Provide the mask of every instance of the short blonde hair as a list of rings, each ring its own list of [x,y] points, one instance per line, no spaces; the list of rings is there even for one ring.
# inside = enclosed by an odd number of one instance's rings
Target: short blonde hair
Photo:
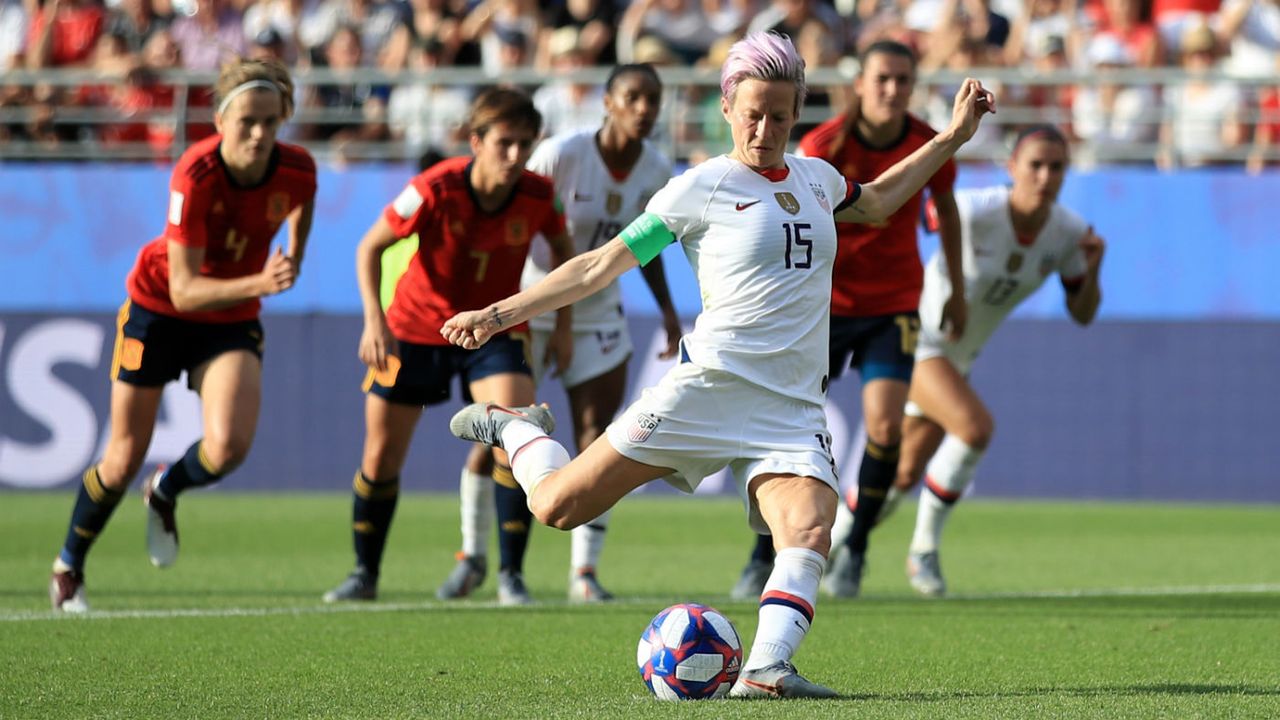
[[[284,119],[290,118],[294,110],[294,85],[288,69],[282,62],[274,59],[257,59],[237,58],[223,66],[215,86],[215,107],[220,107],[226,98],[238,87],[246,83],[257,81],[265,81],[274,84],[280,92]]]

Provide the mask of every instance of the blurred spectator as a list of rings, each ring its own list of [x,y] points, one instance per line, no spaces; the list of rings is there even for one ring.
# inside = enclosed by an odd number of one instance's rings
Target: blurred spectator
[[[601,88],[589,84],[559,80],[552,80],[534,92],[532,99],[543,118],[543,132],[546,137],[579,130],[594,130],[600,127],[604,113],[604,96]],[[551,55],[551,77],[561,77],[586,67],[582,54],[578,49],[578,31],[570,25],[553,31],[548,44],[548,50]]]
[[[326,114],[308,126],[303,137],[312,140],[325,140],[340,145],[348,142],[382,140],[388,137],[385,114],[385,90],[367,82],[343,78],[362,68],[361,34],[356,27],[342,25],[336,30],[324,49],[325,64],[337,77],[334,81],[315,85],[309,88],[307,106]]]
[[[123,122],[104,128],[103,139],[108,144],[132,142],[146,144],[158,159],[166,158],[171,151],[175,136],[176,125],[172,115],[151,117],[155,114],[173,110],[176,92],[172,85],[162,82],[158,75],[164,71],[181,69],[183,64],[179,48],[167,32],[159,31],[151,34],[141,54],[139,63],[128,74],[123,85],[117,88],[111,103],[123,118]],[[185,137],[188,142],[199,138]]]
[[[1038,83],[1030,81],[1024,84],[1012,85],[1006,89],[1007,106],[1019,108],[1026,115],[1024,119],[1007,128],[1014,133],[1032,125],[1050,124],[1068,131],[1072,115],[1071,110],[1076,91],[1071,83]],[[1071,70],[1064,37],[1055,35],[1041,35],[1037,46],[1030,48],[1031,62],[1022,61],[1021,67],[1031,66],[1030,77],[1035,78],[1066,72]],[[999,53],[1003,58],[1008,56],[1004,53]]]
[[[1180,53],[1180,40],[1185,31],[1191,27],[1203,23],[1219,12],[1222,0],[1151,0],[1152,18],[1160,35],[1163,50],[1169,60],[1174,62]]]
[[[461,34],[461,21],[463,14],[456,12],[447,0],[409,0],[410,24],[413,36],[418,42],[429,41],[437,44],[440,48],[438,62],[440,66],[449,66],[455,63],[464,44]]]
[[[1023,10],[1012,22],[1009,41],[1005,45],[1004,64],[1013,67],[1020,67],[1025,60],[1036,60],[1050,49],[1061,46],[1070,67],[1076,67],[1077,50],[1070,44],[1078,40],[1079,12],[1076,0],[1024,0]],[[1050,38],[1057,38],[1057,43],[1052,42]]]
[[[843,25],[843,20],[833,7],[822,0],[772,0],[768,7],[753,17],[748,26],[748,32],[765,31],[773,31],[785,34],[794,39],[798,37],[803,26],[810,21],[817,21],[834,36]],[[803,133],[792,133],[798,136]]]
[[[718,38],[724,35],[713,22],[714,0],[634,0],[624,13],[618,28],[618,53],[620,62],[632,62],[635,45],[641,37],[648,35],[656,37],[685,65],[692,65],[705,55]]]
[[[1280,163],[1277,153],[1280,148],[1280,86],[1274,85],[1261,92],[1259,103],[1259,120],[1254,135],[1253,147],[1247,161],[1247,170],[1255,175],[1268,166],[1273,167]]]
[[[195,15],[180,15],[175,19],[170,29],[173,39],[179,47],[183,63],[187,69],[202,71],[217,71],[223,62],[234,56],[244,55],[247,48],[242,15],[228,0],[195,0]]]
[[[1157,160],[1161,168],[1194,167],[1226,162],[1226,154],[1243,143],[1241,119],[1243,96],[1239,86],[1230,82],[1204,78],[1216,65],[1216,38],[1209,26],[1201,24],[1188,29],[1181,39],[1181,66],[1189,77],[1185,84],[1168,86],[1165,90],[1166,121],[1161,129],[1161,148]]]
[[[717,86],[694,86],[682,89],[683,103],[663,103],[664,111],[667,106],[680,107],[673,126],[678,152],[674,155],[687,158],[690,165],[696,165],[707,159],[731,151],[733,144],[729,126],[723,120],[720,100],[721,94]],[[698,62],[697,68],[708,71],[717,70],[726,62],[729,50],[736,40],[733,36],[718,39],[704,58]],[[656,38],[648,37],[641,39],[659,42]],[[637,53],[641,49],[637,43]]]
[[[341,27],[355,28],[360,35],[361,64],[367,67],[380,67],[389,70],[398,70],[404,67],[414,37],[410,27],[410,14],[408,4],[386,0],[322,0],[319,4],[305,10],[298,31],[302,43],[310,48],[318,48],[327,44]]]
[[[1072,131],[1082,142],[1077,159],[1087,166],[1099,158],[1114,162],[1109,151],[1133,149],[1137,146],[1150,144],[1155,140],[1160,120],[1160,108],[1155,90],[1149,85],[1125,85],[1111,79],[1116,71],[1134,67],[1134,59],[1130,50],[1112,36],[1104,35],[1095,38],[1086,51],[1086,59],[1097,80],[1097,85],[1084,85],[1077,90],[1073,108]]]
[[[437,85],[433,81],[434,70],[442,65],[444,46],[434,39],[416,41],[410,53],[409,66],[417,80],[411,83],[401,84],[392,89],[388,102],[387,119],[391,137],[406,144],[406,155],[419,156],[430,148],[438,148],[449,156],[462,155],[468,153],[466,124],[471,100],[470,93],[462,87]]]
[[[1123,43],[1132,53],[1137,67],[1155,67],[1164,64],[1163,44],[1156,28],[1141,0],[1106,0],[1100,5],[1086,5],[1085,12],[1089,18],[1092,29],[1084,42],[1077,41],[1080,48],[1096,35],[1111,35]]]
[[[1218,34],[1220,46],[1231,48],[1224,66],[1228,72],[1241,77],[1256,77],[1276,73],[1276,60],[1280,50],[1280,0],[1228,0],[1221,13]]]
[[[149,39],[157,32],[167,29],[173,21],[173,14],[160,15],[156,12],[150,0],[118,0],[118,4],[108,14],[105,26],[105,34],[119,37],[124,41],[126,52],[137,55],[141,54]]]
[[[287,61],[285,56],[288,51],[289,45],[274,28],[269,28],[256,35],[249,44],[248,55],[249,59]],[[298,123],[286,123],[277,130],[277,139],[295,142],[300,135],[300,127]],[[306,99],[306,87],[296,75],[292,88],[294,88],[293,107],[298,108],[302,107]]]
[[[933,52],[932,45],[939,33],[953,32],[958,29],[969,39],[982,42],[992,47],[1003,48],[1009,39],[1011,24],[1007,18],[993,9],[989,0],[913,0],[905,18],[906,26],[922,35],[916,39],[915,45],[923,55]]]
[[[531,45],[540,35],[542,24],[535,0],[482,0],[462,22],[461,35],[464,40],[478,43],[481,51],[481,65],[488,74],[496,77],[506,68],[528,66],[535,48]]]
[[[796,48],[805,62],[807,70],[832,67],[839,58],[835,29],[840,25],[831,26],[815,15],[798,27],[794,36]],[[800,120],[793,129],[792,136],[798,138],[828,119],[832,115],[843,111],[851,89],[846,82],[834,86],[820,85],[810,85]]]
[[[289,65],[309,64],[310,58],[299,34],[303,19],[309,10],[314,10],[320,0],[258,0],[249,4],[244,13],[244,34],[247,39],[254,39],[269,31],[276,33],[282,42],[282,59]]]
[[[25,64],[24,52],[28,18],[24,4],[25,0],[0,0],[0,73]]]
[[[962,76],[974,74],[976,68],[998,66],[1002,50],[989,45],[984,39],[972,37],[961,28],[953,28],[949,31],[935,31],[929,43],[929,53],[921,58],[918,68],[921,76],[940,67]],[[936,127],[946,127],[950,121],[954,96],[959,88],[958,84],[944,83],[928,87],[928,94],[920,105],[923,116],[929,125]],[[1002,146],[1003,126],[998,123],[984,123],[967,144],[973,149],[991,151]],[[1004,92],[999,83],[983,81],[983,85],[1001,97]]]
[[[105,23],[105,13],[98,0],[45,0],[32,16],[26,39],[26,61],[29,68],[86,66],[90,61]]]
[[[539,55],[549,60],[550,54],[548,47],[551,32],[558,28],[571,27],[578,31],[578,49],[586,66],[604,66],[616,64],[615,28],[618,20],[617,5],[611,0],[558,0],[549,13],[549,30],[544,30],[540,43]]]

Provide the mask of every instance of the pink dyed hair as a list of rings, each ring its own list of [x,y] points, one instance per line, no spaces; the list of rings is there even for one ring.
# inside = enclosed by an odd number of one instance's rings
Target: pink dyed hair
[[[772,32],[753,32],[731,46],[721,72],[721,93],[732,105],[738,86],[743,80],[752,79],[767,81],[789,81],[794,83],[796,92],[795,110],[798,115],[807,93],[805,78],[805,63],[788,36]]]

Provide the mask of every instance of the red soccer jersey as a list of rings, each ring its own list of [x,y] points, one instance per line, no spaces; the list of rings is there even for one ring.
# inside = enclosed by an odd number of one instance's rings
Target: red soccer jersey
[[[441,162],[415,177],[384,211],[384,217],[398,238],[418,233],[419,248],[398,284],[387,312],[388,326],[400,340],[429,345],[448,345],[439,332],[445,321],[460,311],[479,309],[518,292],[520,279],[533,235],[540,233],[548,237],[565,231],[565,220],[550,180],[525,170],[506,205],[494,213],[480,211],[469,184],[472,157],[460,157]]]
[[[838,249],[833,274],[832,315],[848,317],[863,317],[913,311],[917,309],[923,282],[923,271],[919,255],[916,227],[920,214],[922,191],[917,193],[884,223],[879,225],[837,223]],[[923,121],[909,114],[901,138],[886,148],[872,148],[852,131],[839,150],[834,153],[831,146],[839,137],[846,116],[840,115],[825,122],[804,136],[798,145],[806,156],[826,158],[849,180],[865,184],[928,142],[937,133]],[[956,164],[949,160],[926,184],[932,193],[952,192],[956,177]]]
[[[169,292],[168,242],[172,241],[189,247],[206,249],[200,275],[215,278],[236,278],[259,273],[267,262],[272,240],[285,219],[294,209],[313,200],[316,190],[316,163],[302,147],[278,142],[264,180],[252,187],[237,187],[224,165],[219,152],[221,135],[214,135],[191,146],[181,157],[172,174],[167,225],[164,234],[143,247],[127,281],[128,295],[139,305],[154,312],[191,321],[221,323],[250,320],[258,317],[261,302],[256,298],[220,310],[180,312],[173,307]]]

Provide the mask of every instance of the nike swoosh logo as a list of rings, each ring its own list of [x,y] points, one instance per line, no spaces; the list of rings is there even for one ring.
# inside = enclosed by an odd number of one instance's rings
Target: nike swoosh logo
[[[755,201],[744,203],[739,201],[735,206],[736,211],[742,211],[760,202],[760,200],[756,200]]]

